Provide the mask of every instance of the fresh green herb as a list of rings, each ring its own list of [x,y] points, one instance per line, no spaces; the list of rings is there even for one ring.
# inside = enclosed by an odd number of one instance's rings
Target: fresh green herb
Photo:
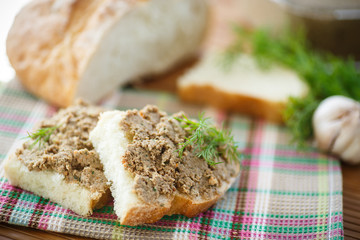
[[[184,115],[180,118],[174,118],[178,121],[182,123],[182,127],[186,130],[189,136],[183,144],[181,144],[181,148],[178,150],[180,159],[181,158],[185,149],[190,145],[196,153],[196,156],[204,158],[208,164],[212,166],[223,162],[217,161],[221,156],[229,161],[233,161],[240,160],[241,155],[237,148],[237,144],[236,144],[230,131],[217,129],[209,123],[209,118],[205,118],[203,113],[199,115],[199,121],[193,121],[189,119]]]
[[[29,133],[28,134],[27,138],[34,140],[32,144],[31,144],[29,148],[32,149],[37,143],[39,148],[45,143],[49,141],[51,134],[60,126],[55,126],[51,127],[41,128],[36,131],[32,133],[27,132]]]
[[[304,144],[306,140],[313,136],[313,132],[311,120],[314,112],[321,101],[326,98],[333,95],[343,95],[360,101],[360,74],[355,65],[353,59],[344,60],[330,54],[313,50],[307,41],[305,31],[301,30],[296,32],[286,31],[278,36],[274,36],[267,31],[262,29],[253,31],[246,30],[235,26],[234,31],[236,36],[234,42],[225,52],[221,61],[225,67],[229,67],[240,54],[246,52],[250,52],[257,61],[258,65],[264,69],[271,67],[272,64],[279,64],[294,70],[308,84],[310,92],[305,98],[291,98],[284,113],[285,120],[293,135],[294,141],[300,145]]]

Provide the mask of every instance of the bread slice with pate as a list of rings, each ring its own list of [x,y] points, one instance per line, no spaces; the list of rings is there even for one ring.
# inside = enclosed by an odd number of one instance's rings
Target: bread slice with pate
[[[94,208],[99,208],[105,205],[111,197],[108,181],[104,175],[103,168],[98,155],[94,149],[89,139],[89,133],[96,125],[101,109],[79,101],[77,104],[66,109],[61,110],[54,116],[41,122],[38,130],[30,135],[34,138],[39,136],[38,141],[30,139],[26,142],[16,152],[6,159],[4,165],[5,175],[11,184],[32,192],[57,203],[66,208],[70,209],[76,213],[82,215],[87,216],[92,214]]]
[[[111,183],[111,191],[114,198],[114,209],[121,223],[127,225],[135,225],[155,222],[165,215],[182,214],[188,217],[192,217],[206,210],[216,202],[227,190],[235,180],[240,170],[240,165],[238,161],[229,161],[222,159],[223,163],[211,166],[202,158],[197,157],[190,146],[185,149],[181,158],[177,150],[188,136],[181,123],[173,117],[182,117],[181,113],[169,116],[154,106],[146,106],[143,110],[111,111],[102,113],[98,123],[90,134],[90,140],[98,153],[103,164],[105,175]]]

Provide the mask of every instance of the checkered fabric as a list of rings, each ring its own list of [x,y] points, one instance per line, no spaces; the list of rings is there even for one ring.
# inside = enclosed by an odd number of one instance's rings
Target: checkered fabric
[[[82,217],[46,199],[10,185],[4,176],[2,168],[0,170],[0,221],[45,230],[103,239],[343,239],[342,208],[342,180],[339,162],[322,154],[311,148],[298,152],[290,143],[290,136],[285,128],[259,120],[254,120],[238,115],[230,115],[211,109],[206,109],[207,114],[213,116],[218,123],[224,122],[232,131],[244,155],[241,174],[223,198],[208,210],[193,218],[188,218],[180,215],[166,216],[157,222],[134,227],[121,225],[113,211],[112,203],[96,211],[89,217]],[[56,109],[37,99],[23,90],[18,81],[13,81],[1,89],[0,96],[0,160],[4,159],[13,151],[36,122],[55,113]],[[110,108],[125,109],[132,108],[141,108],[147,104],[157,104],[161,109],[171,113],[182,110],[195,117],[203,109],[190,105],[184,105],[173,95],[166,93],[125,89],[116,92],[99,104]]]

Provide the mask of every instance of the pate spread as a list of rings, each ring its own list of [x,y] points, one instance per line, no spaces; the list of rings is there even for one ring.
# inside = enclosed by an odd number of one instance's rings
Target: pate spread
[[[22,148],[16,150],[16,155],[21,162],[26,165],[30,171],[34,171],[51,170],[64,175],[66,181],[71,182],[76,182],[92,191],[104,192],[108,189],[107,180],[103,172],[103,167],[99,159],[99,155],[94,149],[92,144],[89,139],[89,133],[96,125],[101,109],[87,104],[79,100],[77,104],[68,108],[61,110],[51,118],[45,120],[40,123],[40,128],[55,127],[48,141],[44,143],[40,146],[36,145],[31,146],[31,142],[24,143]]]
[[[134,190],[143,201],[154,204],[159,203],[162,197],[173,197],[177,191],[192,198],[210,199],[217,195],[220,186],[230,178],[235,176],[238,172],[239,164],[220,159],[224,163],[211,166],[203,159],[196,156],[190,146],[185,149],[180,159],[178,150],[181,146],[179,145],[184,142],[186,137],[189,137],[178,121],[172,117],[182,117],[183,113],[178,113],[171,117],[160,111],[154,106],[146,106],[142,111],[133,110],[127,111],[125,116],[120,123],[121,128],[123,129],[131,141],[123,158],[123,163],[126,169],[134,174],[135,184]]]

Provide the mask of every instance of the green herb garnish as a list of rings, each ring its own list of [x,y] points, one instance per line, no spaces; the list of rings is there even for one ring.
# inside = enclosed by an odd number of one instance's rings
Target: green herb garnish
[[[217,161],[221,156],[229,161],[233,161],[240,160],[241,153],[237,149],[237,145],[233,138],[230,131],[226,130],[219,130],[213,126],[209,122],[209,118],[205,118],[203,113],[199,115],[199,121],[193,121],[189,119],[184,115],[180,118],[174,118],[178,121],[182,123],[182,127],[186,130],[189,135],[184,143],[181,144],[181,148],[178,150],[180,159],[181,158],[186,147],[191,146],[195,152],[197,157],[201,157],[205,159],[208,164],[212,166],[223,162]]]
[[[237,57],[244,52],[250,52],[256,60],[259,66],[265,69],[270,67],[274,64],[279,64],[294,70],[309,86],[309,94],[304,98],[291,98],[284,113],[285,122],[290,129],[293,135],[293,140],[301,146],[313,135],[312,122],[312,116],[315,110],[321,101],[326,98],[333,95],[343,95],[352,98],[356,100],[360,100],[360,74],[355,65],[353,59],[344,60],[330,54],[313,50],[307,41],[305,32],[302,30],[296,32],[286,31],[278,36],[274,36],[267,31],[262,29],[253,31],[246,30],[235,26],[234,31],[236,36],[234,42],[225,52],[222,61],[223,65],[227,67],[232,64]]]
[[[36,131],[32,133],[27,132],[29,133],[28,134],[27,138],[34,140],[32,144],[31,144],[29,148],[32,149],[37,143],[39,148],[45,143],[49,141],[51,134],[60,126],[55,126],[51,127],[41,128]]]
[[[81,182],[81,176],[79,177],[74,175],[73,178],[78,181]]]

